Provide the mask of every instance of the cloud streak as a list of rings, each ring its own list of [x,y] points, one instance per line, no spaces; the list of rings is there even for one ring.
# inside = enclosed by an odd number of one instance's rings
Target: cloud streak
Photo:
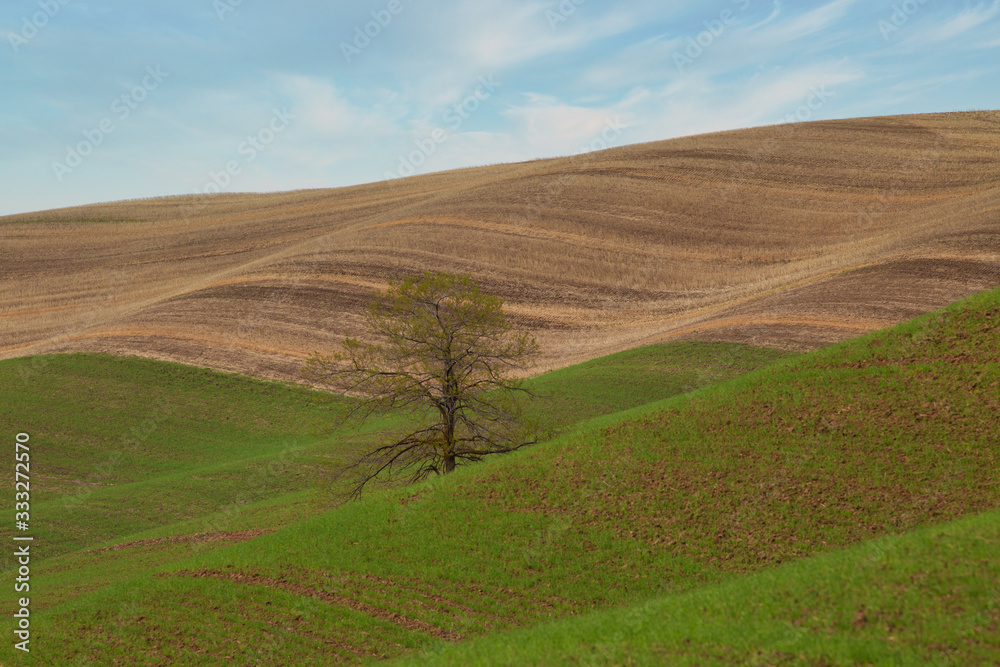
[[[609,5],[590,0],[399,1],[403,9],[376,31],[361,54],[347,61],[339,46],[387,6],[388,0],[353,3],[302,0],[296,11],[263,3],[234,3],[222,22],[205,0],[179,0],[168,5],[106,0],[99,7],[69,2],[29,44],[8,52],[0,72],[0,177],[6,186],[0,214],[117,199],[194,192],[238,154],[238,147],[265,127],[277,108],[296,116],[284,132],[231,180],[229,191],[330,187],[380,180],[436,131],[448,132],[416,172],[568,154],[597,145],[611,132],[617,145],[782,121],[1000,107],[994,82],[1000,0],[969,3],[956,9],[927,3],[887,40],[880,39],[877,24],[886,10],[855,0],[829,0],[818,5],[750,0],[722,0],[715,4],[629,0]],[[108,113],[110,102],[129,92],[148,66],[160,65],[171,77],[60,183],[50,166]],[[25,4],[0,4],[0,26],[19,31]],[[700,41],[699,56],[679,71],[673,55],[691,45]],[[498,83],[487,99],[470,102],[484,78]],[[475,107],[456,127],[448,118],[466,103]],[[720,31],[720,16],[731,16]]]

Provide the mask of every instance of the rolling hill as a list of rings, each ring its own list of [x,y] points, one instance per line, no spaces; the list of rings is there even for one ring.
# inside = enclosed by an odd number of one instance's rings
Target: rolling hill
[[[95,548],[133,533],[160,529],[180,522],[194,532],[205,532],[205,525],[217,525],[217,532],[270,529],[306,512],[296,495],[289,507],[271,508],[268,518],[239,516],[258,503],[316,490],[316,484],[393,422],[391,417],[375,420],[359,430],[329,427],[335,419],[329,395],[207,369],[142,359],[77,353],[0,361],[0,386],[11,389],[0,403],[0,432],[26,432],[43,445],[31,456],[36,473],[31,482],[39,559]],[[732,344],[686,343],[648,346],[546,374],[528,381],[532,391],[548,398],[526,408],[546,431],[570,428],[579,421],[624,410],[721,381],[789,357],[789,353]],[[210,518],[224,508],[235,508],[228,519]],[[0,557],[0,566],[14,566],[12,554]]]
[[[641,603],[455,645],[438,646],[436,650],[392,663],[411,665],[663,665],[822,665],[837,664],[950,665],[995,664],[1000,654],[1000,610],[995,593],[1000,585],[1000,560],[995,555],[1000,536],[1000,511],[994,511],[781,566],[773,570],[683,594],[651,599]]]
[[[323,664],[401,657],[465,664],[500,654],[513,662],[707,662],[938,661],[945,664],[1000,660],[995,602],[1000,392],[1000,291],[982,292],[1000,285],[1000,111],[822,121],[698,136],[558,159],[482,167],[335,190],[161,198],[0,217],[0,429],[32,432],[33,595],[34,664],[194,663]],[[528,380],[548,401],[531,407],[559,437],[514,455],[335,509],[315,486],[396,417],[353,432],[321,430],[329,398],[290,384],[308,353],[332,347],[343,334],[361,335],[360,312],[368,292],[424,269],[472,273],[543,346],[542,374]],[[701,610],[707,620],[696,634],[664,609]],[[22,664],[24,656],[5,646],[0,663]],[[760,613],[740,611],[752,597]],[[927,614],[905,616],[919,602]]]
[[[545,354],[540,368],[556,368],[651,342],[690,340],[735,342],[803,351],[892,325],[1000,283],[1000,112],[970,112],[830,121],[758,128],[617,148],[587,155],[460,170],[356,187],[271,194],[174,197],[74,208],[0,218],[0,359],[72,351],[135,355],[284,380],[293,379],[308,353],[329,348],[345,333],[358,334],[360,306],[370,290],[422,269],[472,273],[487,290],[503,297],[510,313],[537,334]]]
[[[997,414],[1000,409],[1000,291],[994,289],[900,326],[738,374],[769,359],[740,345],[704,354],[711,364],[666,346],[552,373],[546,381],[590,394],[600,386],[629,410],[582,420],[551,442],[410,487],[376,494],[332,511],[305,511],[301,488],[281,496],[278,479],[350,443],[307,443],[316,451],[285,463],[274,436],[307,391],[155,362],[72,355],[46,358],[46,368],[65,377],[120,382],[121,401],[150,401],[127,388],[145,372],[154,390],[199,405],[196,391],[261,413],[256,424],[226,423],[227,412],[173,410],[142,451],[147,472],[178,473],[208,486],[222,482],[244,496],[264,467],[268,492],[244,501],[240,512],[196,493],[165,495],[174,486],[110,485],[83,502],[89,512],[102,492],[115,496],[119,507],[172,513],[143,532],[111,535],[100,520],[80,524],[86,535],[35,566],[33,618],[38,664],[337,664],[430,652],[455,665],[498,654],[520,664],[554,657],[594,662],[657,662],[666,654],[686,662],[876,660],[962,664],[997,662],[995,513],[999,503]],[[98,433],[123,407],[86,404],[61,406],[69,421],[48,427],[52,437],[72,427]],[[218,452],[209,467],[191,443],[171,460],[172,439],[203,436]],[[700,369],[702,381],[716,375],[739,375],[678,396],[675,380]],[[38,383],[23,393],[40,408],[64,403]],[[52,516],[78,508],[65,488],[53,495]],[[664,608],[705,613],[705,624],[671,618]],[[580,618],[507,637],[500,633],[571,616]],[[100,461],[120,445],[97,441],[91,460]],[[448,643],[488,636],[484,643],[446,650]],[[31,360],[0,363],[10,376]],[[101,364],[124,364],[117,373],[99,372]],[[7,645],[0,657],[24,663]],[[640,406],[659,391],[670,397]],[[758,613],[746,613],[747,599],[757,602]]]

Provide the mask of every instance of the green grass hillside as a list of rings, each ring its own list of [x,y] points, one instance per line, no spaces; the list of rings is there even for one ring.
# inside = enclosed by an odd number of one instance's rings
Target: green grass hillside
[[[326,397],[302,389],[179,365],[132,358],[74,354],[46,356],[0,362],[0,385],[8,389],[0,406],[2,431],[31,433],[32,459],[33,611],[44,612],[123,578],[122,556],[129,558],[125,575],[138,576],[165,563],[256,536],[325,511],[325,496],[315,492],[329,469],[366,444],[391,422],[383,418],[357,430],[321,434],[330,418]],[[562,428],[584,419],[652,401],[738,374],[789,355],[737,345],[672,344],[642,348],[535,378],[528,384],[548,398],[531,407],[532,416],[552,428]],[[636,383],[626,391],[620,390],[625,377]],[[14,565],[9,553],[4,559],[7,569]]]
[[[511,633],[503,633],[401,660],[400,665],[729,665],[871,665],[1000,665],[1000,511],[993,511],[947,524],[870,542],[846,550],[807,559],[698,590]]]
[[[36,535],[38,558],[60,555],[129,534],[215,512],[242,496],[247,503],[311,487],[308,445],[315,443],[309,429],[322,413],[305,391],[206,370],[135,359],[73,354],[0,362],[0,385],[9,389],[0,403],[0,428],[6,433],[26,432],[32,437],[32,534]],[[280,479],[265,472],[274,459],[283,462]]]
[[[558,618],[716,586],[737,586],[743,577],[786,563],[1000,507],[998,414],[1000,394],[1000,291],[981,295],[902,326],[788,361],[694,392],[595,419],[539,447],[288,524],[275,532],[232,544],[160,540],[157,533],[128,536],[146,541],[115,551],[70,554],[44,562],[38,573],[43,601],[49,577],[51,596],[33,619],[38,647],[58,647],[58,654],[38,650],[36,664],[113,663],[141,655],[146,664],[327,664],[393,656]],[[610,381],[576,382],[577,392],[630,393],[634,367]],[[278,496],[252,506],[261,518],[284,505]],[[945,655],[954,636],[912,650]],[[112,558],[136,564],[129,574],[110,577]],[[571,423],[572,399],[552,416],[557,424]],[[714,370],[696,376],[710,383]]]
[[[194,530],[193,518],[210,517],[235,504],[241,508],[316,487],[324,478],[324,472],[370,442],[391,420],[373,421],[359,429],[329,432],[330,413],[327,396],[295,387],[170,363],[102,355],[71,354],[46,356],[0,362],[0,385],[8,389],[0,405],[0,429],[7,433],[28,432],[38,447],[32,452],[34,534],[39,537],[40,557],[56,556],[140,532],[183,522]],[[592,417],[643,404],[764,366],[788,354],[736,345],[679,344],[641,348],[534,378],[528,386],[546,397],[528,411],[548,428],[561,428]],[[306,510],[297,496],[294,513],[273,516],[263,528],[281,525]]]

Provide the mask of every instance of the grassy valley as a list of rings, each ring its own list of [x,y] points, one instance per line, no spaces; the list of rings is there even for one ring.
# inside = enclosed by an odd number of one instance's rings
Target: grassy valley
[[[187,382],[204,387],[204,397],[167,415],[135,454],[136,469],[125,467],[80,504],[91,517],[78,532],[51,530],[52,543],[64,542],[37,567],[36,631],[41,659],[37,664],[111,663],[138,655],[148,663],[326,664],[407,655],[420,650],[459,663],[498,654],[514,662],[655,662],[666,655],[691,662],[884,659],[996,660],[994,612],[981,605],[994,584],[997,565],[990,517],[944,525],[1000,506],[996,415],[1000,407],[1000,292],[989,292],[898,327],[794,358],[740,346],[655,346],[538,377],[534,383],[552,398],[551,420],[563,433],[548,443],[441,478],[371,496],[335,510],[322,505],[322,494],[310,489],[329,456],[345,455],[371,433],[309,435],[303,426],[323,414],[306,390],[140,360],[85,356],[50,357],[12,415],[45,414],[58,402],[65,419],[49,429],[39,416],[33,441],[74,442],[73,428],[94,435],[76,463],[68,446],[51,450],[65,468],[36,512],[40,530],[70,522],[75,483],[119,445],[121,428],[108,427],[99,404],[72,403],[56,391],[67,380],[120,382],[120,401],[139,400],[131,414],[139,423]],[[929,638],[903,630],[895,583],[918,575],[911,591],[928,605]],[[703,628],[692,634],[682,617],[660,613],[673,608],[710,610]],[[143,519],[108,530],[114,504],[135,507]],[[569,616],[576,619],[506,637],[505,631]],[[841,599],[835,581],[845,570],[857,573]],[[439,654],[446,644],[487,635],[491,638]],[[761,611],[748,621],[741,610],[752,594]],[[290,463],[281,454],[290,437],[301,454]],[[881,554],[874,569],[856,567],[874,549]],[[270,466],[272,486],[247,483]],[[149,392],[128,391],[129,378],[143,377]],[[205,440],[169,456],[173,441]],[[994,573],[974,585],[963,584],[976,569]],[[20,360],[0,366],[14,382]],[[131,565],[124,579],[115,564],[125,556]],[[215,452],[212,465],[198,456],[203,447]],[[869,630],[847,633],[844,619]],[[38,471],[46,471],[46,454],[38,453]],[[981,628],[987,640],[965,641]]]

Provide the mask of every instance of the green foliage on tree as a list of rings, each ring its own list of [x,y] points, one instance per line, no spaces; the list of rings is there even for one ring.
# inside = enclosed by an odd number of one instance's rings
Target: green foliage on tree
[[[345,419],[365,419],[376,413],[409,413],[413,427],[391,435],[338,474],[351,477],[351,496],[356,497],[372,479],[393,480],[403,475],[413,482],[433,473],[446,474],[462,463],[479,461],[485,456],[512,452],[537,441],[536,429],[525,420],[523,409],[528,393],[511,373],[529,367],[539,348],[530,332],[516,330],[503,314],[501,298],[483,292],[470,276],[428,272],[390,285],[386,292],[373,294],[364,317],[376,343],[346,337],[339,352],[326,356],[315,353],[301,370],[305,379],[356,399]]]

